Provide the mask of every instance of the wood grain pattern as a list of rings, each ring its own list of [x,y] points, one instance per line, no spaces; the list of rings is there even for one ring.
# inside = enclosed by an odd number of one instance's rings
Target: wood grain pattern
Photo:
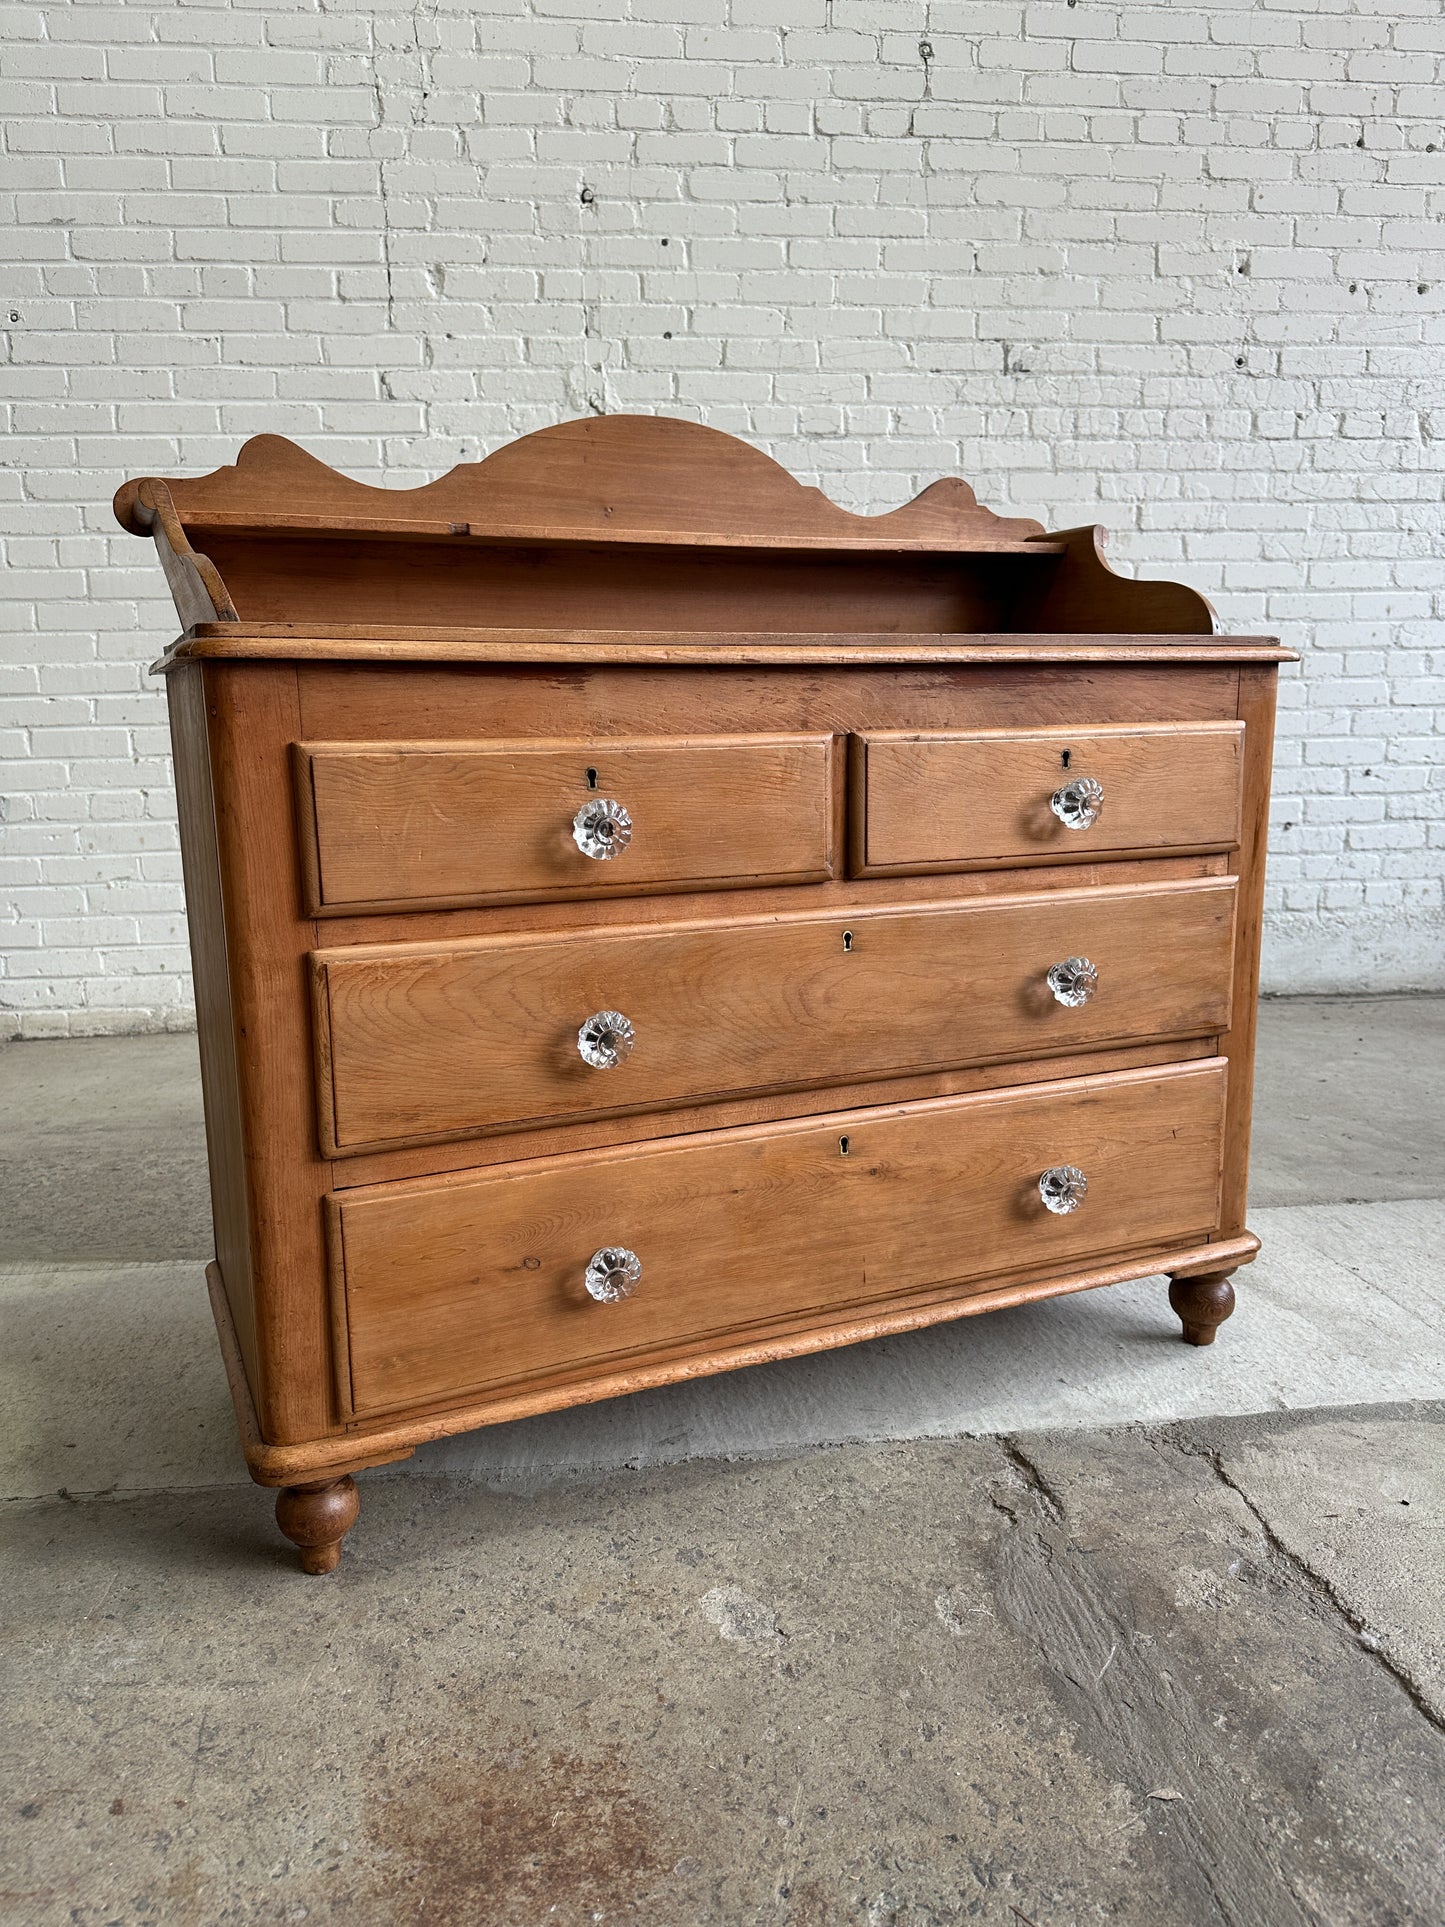
[[[860,533],[845,529],[826,534],[763,530],[747,533],[726,531],[683,531],[662,526],[608,529],[498,521],[448,521],[417,515],[390,515],[383,510],[349,514],[295,511],[273,504],[247,510],[208,509],[191,515],[191,527],[217,534],[264,534],[341,539],[357,536],[381,542],[417,541],[464,549],[469,545],[516,546],[616,545],[641,548],[734,549],[804,555],[818,552],[983,555],[1002,554],[1034,556],[1064,554],[1067,542],[1043,536],[960,535],[949,531],[930,536]]]
[[[229,593],[212,559],[193,550],[163,483],[153,483],[143,492],[137,513],[149,517],[150,532],[180,619],[188,627],[202,625],[223,627],[236,624],[238,617]]]
[[[1100,526],[1085,526],[1046,538],[1065,552],[1060,566],[1019,579],[1019,590],[1010,612],[1010,627],[1016,630],[1063,629],[1084,634],[1126,626],[1209,637],[1219,626],[1213,606],[1200,592],[1181,584],[1116,576],[1107,558],[1108,531]]]
[[[1233,848],[1239,837],[1243,729],[1236,721],[1187,725],[1150,724],[962,733],[867,732],[855,742],[851,787],[852,865],[855,875],[890,874],[1024,858],[1068,862],[1110,851]],[[1102,810],[1091,828],[1070,829],[1055,815],[1049,800],[1061,788],[1081,776],[1097,779],[1105,791]]]
[[[218,847],[204,671],[198,662],[169,679],[168,700],[196,1010],[216,1258],[245,1367],[253,1382],[259,1383],[260,1355],[251,1250],[246,1164],[236,1035],[233,1028],[230,969]]]
[[[1201,1036],[1228,1027],[1235,884],[1211,881],[879,910],[865,900],[822,917],[804,913],[436,946],[357,947],[317,954],[320,1121],[327,1153],[608,1111],[650,1112],[707,1094],[848,1083],[859,1078],[1018,1056],[1071,1054],[1108,1044]],[[635,1026],[637,1043],[626,1061],[607,1071],[588,1066],[577,1049],[577,1028],[593,1011],[619,1009]],[[1099,990],[1084,1006],[1061,1007],[1045,981],[1051,964],[1085,953],[1099,970]]]
[[[369,1440],[345,1432],[286,1445],[274,1445],[263,1438],[229,1302],[216,1262],[206,1266],[205,1280],[244,1459],[253,1481],[264,1486],[281,1486],[304,1479],[313,1470],[350,1473],[411,1458],[417,1440],[405,1441],[392,1436]]]
[[[683,1102],[656,1113],[621,1112],[571,1121],[563,1119],[486,1134],[394,1144],[376,1150],[340,1151],[331,1168],[336,1190],[406,1178],[477,1169],[538,1156],[552,1156],[742,1126],[782,1122],[815,1114],[824,1101],[831,1111],[914,1102],[1205,1058],[1217,1054],[1217,1036],[1213,1032],[1204,1037],[1114,1048],[1103,1047],[1036,1060],[1012,1058],[1003,1062],[829,1084],[822,1097],[814,1087]],[[324,1046],[317,1053],[325,1076]]]
[[[370,664],[362,674],[351,664],[317,661],[296,665],[307,742],[508,740],[773,735],[894,731],[910,734],[1223,722],[1236,727],[1240,671],[1237,665],[1042,663],[1020,660],[1009,664],[935,663],[896,666],[885,676],[868,664],[764,669],[711,663],[699,666],[599,664],[574,658],[570,665],[487,667],[425,663]]]
[[[1230,1234],[1245,1228],[1253,1100],[1254,1070],[1277,678],[1275,670],[1258,668],[1241,672],[1238,714],[1244,729],[1244,800],[1240,842],[1230,861],[1241,882],[1233,972],[1237,996],[1231,1026],[1219,1044],[1231,1067],[1221,1223]]]
[[[317,1436],[334,1427],[337,1413],[331,1394],[329,1313],[325,1294],[322,1198],[329,1188],[329,1168],[316,1149],[306,959],[317,944],[314,924],[304,918],[289,777],[290,746],[300,735],[296,668],[291,664],[207,664],[205,687],[215,794],[218,853],[227,938],[258,1336],[258,1375],[252,1386],[263,1435],[275,1443]]]
[[[477,904],[493,898],[559,890],[589,894],[633,894],[639,889],[823,879],[831,874],[831,736],[620,740],[615,737],[505,742],[302,744],[302,793],[312,816],[302,836],[316,845],[315,910]],[[632,843],[611,861],[590,860],[573,841],[573,819],[579,808],[602,797],[622,802],[633,819]]]
[[[749,548],[621,547],[604,543],[524,546],[378,542],[373,538],[245,536],[207,529],[203,535],[236,609],[244,620],[404,624],[419,617],[434,629],[476,625],[480,615],[497,624],[568,630],[587,625],[682,633],[697,630],[930,630],[966,632],[1004,628],[1019,576],[1048,571],[1059,558],[1035,552],[901,555],[865,549],[792,555]]]
[[[876,907],[1147,883],[1161,883],[1230,873],[1231,852],[1120,856],[1109,855],[1076,864],[1014,864],[951,872],[935,872],[859,881],[842,876],[806,885],[782,884],[669,892],[663,902],[654,901],[651,893],[603,898],[562,892],[479,906],[334,913],[322,922],[322,937],[326,947],[399,942],[445,942],[479,936],[609,928],[638,922],[789,913],[804,907],[820,911],[850,907],[861,900]]]
[[[888,1111],[846,1113],[799,1124],[498,1170],[480,1176],[349,1192],[332,1203],[333,1246],[344,1285],[354,1405],[359,1416],[654,1350],[684,1340],[700,1343],[793,1310],[827,1315],[945,1281],[986,1280],[1030,1252],[1053,1270],[1211,1232],[1217,1217],[1226,1069],[1218,1059],[1191,1065]],[[641,1286],[621,1304],[595,1304],[581,1280],[593,1251],[611,1244],[635,1249],[644,1264]],[[1040,1171],[1066,1161],[1087,1169],[1091,1191],[1082,1209],[1062,1218],[1045,1211],[1036,1191]]]
[[[480,463],[459,466],[434,482],[405,490],[376,488],[350,480],[281,436],[259,435],[243,445],[235,465],[198,478],[166,478],[177,511],[187,524],[219,526],[222,518],[245,526],[394,532],[417,524],[438,532],[528,536],[536,540],[638,541],[659,535],[697,545],[712,537],[751,547],[801,542],[886,549],[965,547],[972,541],[1022,540],[1042,533],[1041,523],[1027,518],[1001,518],[978,504],[970,486],[955,477],[936,482],[900,510],[877,516],[854,515],[803,484],[759,449],[694,422],[659,416],[612,415],[560,423],[504,446]],[[125,527],[136,528],[143,482],[131,482],[116,495],[116,515]]]
[[[197,624],[154,665],[159,672],[197,656],[353,662],[526,663],[571,667],[581,658],[591,664],[779,666],[877,666],[946,663],[964,665],[1019,664],[1288,662],[1299,658],[1270,637],[1223,636],[1206,641],[1174,635],[1120,632],[1094,634],[979,632],[964,639],[955,634],[868,631],[748,633],[697,628],[682,638],[640,631],[478,628],[458,624],[441,631],[432,625]]]

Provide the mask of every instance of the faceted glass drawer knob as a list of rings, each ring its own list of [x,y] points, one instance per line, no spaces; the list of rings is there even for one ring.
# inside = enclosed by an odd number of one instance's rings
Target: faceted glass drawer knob
[[[580,1028],[578,1034],[578,1049],[584,1061],[595,1068],[608,1069],[615,1067],[629,1055],[635,1042],[634,1026],[626,1016],[615,1010],[595,1012]]]
[[[632,820],[628,811],[621,803],[611,799],[598,799],[584,804],[575,815],[572,828],[574,841],[584,855],[597,860],[611,860],[627,847],[632,838]]]
[[[1078,1210],[1087,1192],[1088,1181],[1083,1171],[1071,1164],[1049,1168],[1043,1172],[1038,1181],[1039,1192],[1046,1209],[1057,1215],[1065,1215]]]
[[[631,1295],[640,1281],[642,1267],[639,1258],[627,1248],[603,1248],[596,1252],[587,1265],[584,1281],[588,1292],[595,1300],[605,1303],[616,1303]]]
[[[1058,1003],[1067,1007],[1078,1007],[1088,1002],[1097,988],[1098,974],[1096,968],[1088,958],[1075,956],[1054,964],[1047,972],[1047,983]]]
[[[1071,829],[1087,829],[1095,823],[1102,811],[1104,796],[1103,787],[1094,777],[1078,777],[1053,793],[1049,803],[1053,812],[1065,826]]]

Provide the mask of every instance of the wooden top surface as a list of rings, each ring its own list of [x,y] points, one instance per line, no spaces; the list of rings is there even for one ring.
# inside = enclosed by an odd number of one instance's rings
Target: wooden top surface
[[[150,534],[164,495],[188,536],[208,531],[262,535],[523,543],[587,543],[915,553],[1055,553],[1036,520],[1000,517],[979,504],[968,483],[953,477],[934,482],[909,504],[881,515],[855,515],[794,478],[765,452],[696,422],[658,416],[616,415],[575,420],[538,431],[414,489],[378,488],[345,477],[283,437],[264,434],[245,443],[234,465],[194,479],[143,477],[125,483],[114,498],[117,518],[131,533]]]
[[[326,627],[228,623],[197,624],[153,666],[160,671],[199,658],[482,664],[693,666],[837,666],[1105,661],[1194,663],[1293,662],[1299,657],[1272,637],[1111,634],[793,633],[688,632],[684,635],[643,632],[428,628],[340,625]]]

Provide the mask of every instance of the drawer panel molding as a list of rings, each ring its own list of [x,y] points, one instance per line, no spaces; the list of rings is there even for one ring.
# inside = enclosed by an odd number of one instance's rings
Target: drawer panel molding
[[[310,914],[325,915],[771,884],[824,880],[833,874],[832,735],[508,742],[300,743],[294,749],[303,862]],[[620,808],[621,830],[605,828]]]
[[[884,731],[856,735],[850,750],[851,869],[854,875],[887,875],[1178,851],[1228,850],[1237,846],[1240,832],[1243,725],[1235,720],[1199,723],[917,733]]]
[[[365,1416],[635,1358],[817,1311],[818,1319],[934,1286],[983,1284],[1005,1272],[1058,1272],[1141,1248],[1207,1237],[1218,1221],[1226,1065],[1216,1060],[918,1105],[886,1107],[495,1169],[448,1180],[415,1180],[346,1193],[329,1201],[334,1292],[353,1415]],[[635,1255],[640,1272],[627,1295],[602,1303],[587,1288],[588,1267],[604,1253]],[[1061,1165],[1081,1171],[1088,1188],[1077,1209],[1059,1214],[1044,1205],[1039,1179]]]
[[[579,1117],[634,1113],[712,1098],[1215,1034],[1229,1027],[1236,881],[1223,877],[955,902],[473,940],[433,945],[358,946],[314,956],[319,1132],[330,1155]]]

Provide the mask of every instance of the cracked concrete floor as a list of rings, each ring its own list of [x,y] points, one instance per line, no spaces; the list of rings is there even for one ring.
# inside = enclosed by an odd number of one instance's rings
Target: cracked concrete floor
[[[735,1404],[808,1406],[806,1426],[737,1425],[722,1407],[630,1401],[586,1431],[372,1479],[340,1574],[306,1581],[275,1539],[267,1495],[236,1480],[197,1321],[172,1342],[165,1364],[186,1394],[171,1412],[155,1354],[188,1267],[158,1264],[205,1248],[202,1200],[164,1151],[195,1144],[190,1039],[12,1047],[0,1053],[0,1087],[30,1142],[3,1146],[9,1390],[0,1408],[6,1547],[0,1581],[6,1676],[0,1920],[31,1926],[300,1921],[778,1927],[1238,1923],[1245,1927],[1436,1922],[1445,1917],[1445,1414],[1432,1303],[1443,1133],[1423,1042],[1445,999],[1266,1006],[1257,1187],[1278,1259],[1209,1354],[1165,1343],[1147,1289],[966,1324],[813,1362],[814,1378],[741,1374]],[[112,1353],[124,1376],[56,1367]],[[626,1437],[650,1463],[630,1470],[614,1454]]]

